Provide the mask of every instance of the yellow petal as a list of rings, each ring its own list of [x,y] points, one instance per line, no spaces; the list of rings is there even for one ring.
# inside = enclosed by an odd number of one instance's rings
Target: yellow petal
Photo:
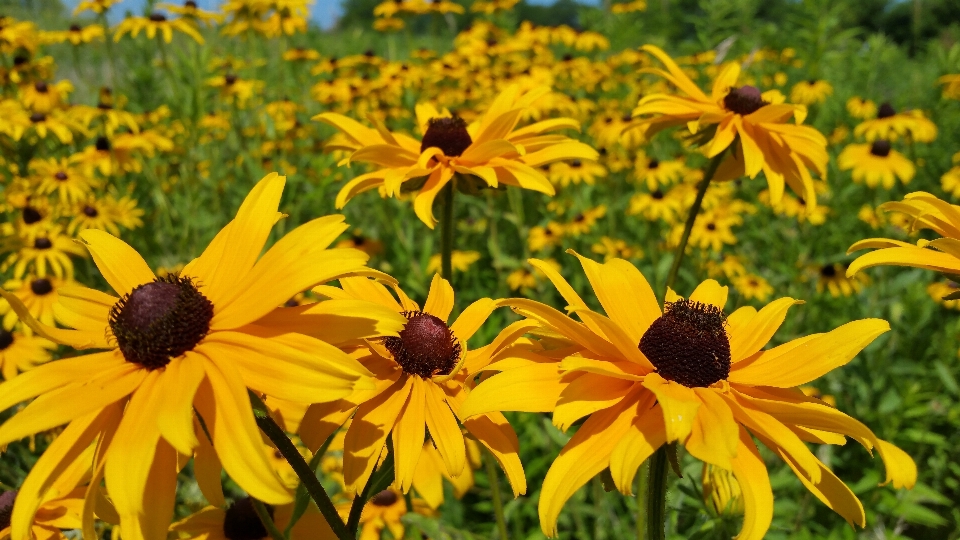
[[[457,319],[450,327],[455,336],[466,343],[475,333],[486,321],[495,308],[501,305],[490,298],[481,298],[473,303],[461,312]]]
[[[412,485],[416,492],[430,508],[435,510],[440,507],[444,500],[442,476],[439,472],[444,465],[438,452],[434,447],[432,441],[428,440],[424,445],[415,471]]]
[[[155,275],[137,251],[121,240],[103,231],[95,229],[87,229],[80,233],[80,237],[85,243],[92,256],[94,261],[104,277],[120,297],[130,293],[137,286],[154,281]]]
[[[734,319],[731,315],[728,319],[731,359],[734,364],[758,351],[767,344],[782,324],[790,307],[803,302],[784,297],[776,300],[768,304],[748,320]]]
[[[857,525],[861,527],[865,527],[865,514],[862,504],[853,492],[822,463],[817,460],[819,480],[815,482],[797,464],[790,455],[780,450],[779,455],[791,468],[806,488],[828,507],[838,513],[852,526]]]
[[[447,321],[454,306],[454,292],[452,287],[449,282],[441,277],[440,274],[435,274],[432,281],[424,307],[424,312],[435,316],[445,322]]]
[[[160,411],[157,419],[161,435],[179,452],[184,455],[191,455],[195,447],[199,444],[194,427],[193,399],[204,377],[203,360],[192,352],[187,352],[182,357],[173,359],[166,367],[160,380],[161,392],[167,404]]]
[[[861,256],[854,260],[847,269],[846,276],[851,277],[863,269],[881,265],[891,265],[921,268],[943,273],[954,274],[960,273],[960,259],[943,252],[911,246],[913,247],[897,247],[878,250]]]
[[[417,463],[419,459],[425,435],[425,385],[431,384],[416,376],[411,376],[412,385],[409,397],[400,412],[392,433],[396,481],[405,494],[410,489]]]
[[[731,382],[750,385],[788,388],[803,385],[847,363],[876,338],[890,329],[889,323],[879,319],[865,319],[848,323],[826,333],[813,335],[793,341],[757,355],[755,358],[735,364],[728,379]]]
[[[564,386],[560,381],[560,372],[556,363],[542,363],[517,368],[502,372],[486,379],[470,391],[458,414],[461,418],[469,418],[482,414],[497,411],[549,412],[553,410]]]
[[[105,335],[106,326],[99,331],[73,330],[67,330],[45,325],[36,320],[20,299],[10,292],[0,289],[0,297],[6,300],[13,311],[23,323],[41,337],[57,343],[70,346],[76,349],[103,348],[110,348]]]
[[[691,389],[677,383],[665,380],[658,373],[652,373],[646,376],[642,385],[657,395],[658,401],[663,411],[667,438],[668,442],[680,441],[684,442],[692,431],[694,420],[701,405],[701,401]]]
[[[211,442],[203,431],[198,420],[194,417],[194,428],[196,433],[202,433],[198,438],[198,444],[194,456],[194,474],[199,488],[209,504],[219,507],[225,506],[225,501],[221,481],[222,465]]]
[[[553,415],[553,422],[561,431],[565,431],[575,422],[586,416],[616,405],[636,386],[636,382],[619,379],[613,379],[591,373],[581,373],[562,390]]]
[[[915,463],[912,458],[901,449],[890,443],[881,439],[876,439],[877,447],[884,461],[886,469],[886,478],[885,483],[892,483],[893,487],[898,489],[903,488],[912,489],[916,483],[917,477],[917,468]]]
[[[378,396],[360,405],[345,436],[344,444],[343,467],[344,481],[348,490],[360,492],[368,480],[389,434],[394,428],[401,410],[411,393],[414,377],[404,376]]]
[[[632,422],[628,430],[616,445],[610,458],[610,472],[615,484],[622,494],[628,495],[632,494],[634,478],[639,467],[661,446],[666,443],[666,435],[663,412],[659,406],[654,404],[654,395],[648,394],[640,398],[637,410],[637,416]]]
[[[0,384],[0,410],[5,410],[19,403],[56,390],[75,382],[89,379],[105,373],[119,373],[129,364],[117,350],[95,354],[63,359],[34,368]]]
[[[451,477],[459,476],[463,472],[466,462],[466,453],[463,436],[459,425],[454,415],[449,408],[445,395],[440,388],[430,382],[423,382],[425,393],[425,420],[431,436],[442,459],[448,473]]]
[[[773,496],[768,473],[753,441],[748,433],[741,427],[739,444],[736,457],[732,461],[732,470],[741,488],[745,508],[743,526],[736,540],[763,540],[771,524],[773,515]]]
[[[729,288],[726,286],[720,286],[716,280],[709,279],[702,282],[689,297],[690,301],[713,305],[722,310],[726,304]]]
[[[694,388],[693,391],[703,404],[697,410],[690,435],[684,444],[688,452],[699,460],[712,464],[727,470],[731,469],[731,461],[736,455],[738,444],[738,437],[739,427],[730,408],[716,390],[708,388]]]

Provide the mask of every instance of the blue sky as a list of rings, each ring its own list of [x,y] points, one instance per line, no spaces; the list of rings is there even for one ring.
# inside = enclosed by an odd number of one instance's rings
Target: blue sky
[[[324,28],[329,28],[335,23],[341,12],[341,0],[315,0],[312,9],[312,20]],[[124,13],[128,10],[138,14],[142,12],[146,0],[124,0],[114,8],[114,17],[122,18]],[[220,4],[222,0],[195,0],[200,7],[206,9],[214,9]],[[555,0],[528,0],[531,4],[548,5],[553,4]],[[65,5],[72,10],[79,0],[64,0]],[[584,3],[595,4],[599,0],[579,0]],[[180,0],[164,0],[173,3],[180,3]]]

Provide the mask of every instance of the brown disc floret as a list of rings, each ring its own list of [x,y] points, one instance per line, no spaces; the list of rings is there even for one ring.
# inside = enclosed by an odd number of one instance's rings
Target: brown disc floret
[[[248,496],[233,503],[225,512],[223,527],[224,536],[229,540],[259,540],[268,537],[268,533],[263,523],[257,513],[253,503],[253,499]],[[273,506],[265,505],[272,519],[274,512]]]
[[[768,104],[762,97],[760,90],[754,86],[747,85],[737,88],[732,88],[724,98],[723,103],[725,108],[730,111],[742,115],[748,115]]]
[[[446,157],[459,157],[473,143],[472,139],[468,131],[466,122],[461,118],[455,117],[433,118],[429,120],[427,129],[423,137],[421,147],[421,153],[432,147],[441,149]]]
[[[445,322],[436,316],[419,311],[403,312],[408,321],[397,337],[384,338],[383,343],[406,373],[419,376],[426,379],[436,375],[449,375],[459,361],[462,350],[461,345]]]
[[[731,363],[730,345],[726,330],[726,319],[721,309],[710,304],[682,299],[675,302],[666,302],[663,315],[653,322],[641,338],[639,348],[650,361],[662,377],[689,387],[707,387],[728,377]]]

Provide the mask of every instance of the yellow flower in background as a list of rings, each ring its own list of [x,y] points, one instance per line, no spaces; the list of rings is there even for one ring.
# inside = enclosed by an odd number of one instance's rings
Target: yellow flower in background
[[[138,17],[134,16],[128,17],[119,23],[114,29],[114,41],[119,42],[123,35],[128,34],[135,39],[142,30],[148,39],[153,39],[159,32],[164,42],[168,43],[172,42],[174,30],[187,35],[200,44],[204,44],[204,39],[193,25],[185,18],[169,19],[161,13],[153,12],[147,17]]]
[[[599,220],[605,216],[607,211],[606,205],[601,205],[587,209],[575,215],[569,222],[564,225],[564,235],[576,237],[590,232]]]
[[[916,172],[916,168],[908,158],[893,148],[888,140],[878,139],[869,144],[853,144],[846,146],[837,159],[838,166],[842,170],[852,170],[853,180],[858,183],[864,183],[869,187],[874,188],[881,186],[886,189],[891,189],[898,178],[904,185],[912,180]]]
[[[351,155],[341,163],[366,162],[377,166],[378,170],[358,176],[347,183],[338,194],[336,204],[340,209],[357,194],[382,186],[386,196],[395,197],[409,188],[403,184],[426,177],[425,183],[417,189],[414,206],[417,215],[430,229],[436,225],[432,209],[434,199],[442,188],[453,179],[455,174],[477,177],[488,187],[496,187],[503,183],[554,195],[554,188],[538,168],[556,161],[578,159],[595,160],[599,157],[596,151],[584,144],[566,137],[547,134],[563,129],[579,129],[579,123],[569,117],[538,122],[518,129],[517,125],[524,113],[551,92],[548,87],[540,87],[524,93],[514,84],[501,92],[477,121],[468,125],[465,120],[427,104],[416,106],[417,122],[423,137],[421,142],[405,135],[389,132],[382,123],[372,118],[376,128],[369,128],[345,116],[334,113],[323,113],[313,118],[338,128],[346,137],[348,142],[335,148],[351,151]]]
[[[685,171],[685,166],[681,160],[671,160],[661,161],[655,158],[649,158],[642,150],[638,152],[634,162],[634,168],[633,175],[641,184],[645,183],[648,189],[652,192],[666,187],[677,182],[682,178]]]
[[[942,85],[944,85],[942,92],[943,98],[960,100],[960,74],[949,74],[940,77],[937,82]]]
[[[401,518],[410,511],[402,493],[392,487],[374,495],[366,504],[363,509],[360,520],[361,526],[359,540],[379,540],[382,536],[383,531],[388,530],[392,538],[399,539],[404,538],[405,528]],[[419,499],[412,499],[413,507],[412,511],[429,516],[435,513]]]
[[[41,195],[55,194],[62,204],[72,204],[86,198],[94,188],[99,186],[99,181],[73,164],[69,158],[56,158],[42,159],[38,158],[30,161],[29,168],[35,182],[37,193]]]
[[[69,80],[64,80],[56,83],[48,83],[44,81],[38,81],[30,85],[25,86],[21,91],[21,103],[33,112],[46,114],[64,105],[67,97],[74,89],[73,85]]]
[[[831,84],[824,80],[810,79],[812,80],[802,81],[793,86],[790,93],[790,99],[792,102],[804,105],[813,105],[823,103],[833,92],[833,88]]]
[[[480,252],[474,251],[464,251],[454,250],[451,255],[451,266],[453,271],[458,272],[466,272],[475,263],[480,260],[481,256]],[[426,270],[427,275],[440,272],[441,266],[441,254],[435,254],[430,257]]]
[[[170,13],[179,15],[185,19],[195,21],[205,25],[215,23],[221,23],[225,17],[221,14],[208,11],[199,8],[195,0],[185,0],[182,6],[166,3],[161,3],[156,6]]]
[[[565,233],[564,229],[561,225],[554,223],[549,223],[545,226],[535,226],[530,229],[528,233],[527,243],[530,251],[538,252],[547,248],[557,246]]]
[[[846,103],[846,108],[849,114],[855,118],[864,120],[874,118],[877,114],[877,106],[873,101],[854,96],[849,99]]]
[[[3,325],[0,329],[0,375],[5,380],[11,380],[16,377],[19,372],[25,372],[52,359],[51,353],[58,345],[44,338],[29,335],[17,330],[12,330]],[[0,529],[4,528],[2,522],[0,522]]]
[[[764,539],[773,517],[773,497],[766,466],[756,447],[754,437],[783,459],[813,494],[852,524],[866,526],[865,510],[855,495],[803,443],[843,444],[847,436],[880,453],[887,467],[887,481],[897,487],[912,487],[916,480],[916,465],[902,450],[879,438],[862,423],[795,389],[845,364],[890,327],[884,320],[870,319],[851,322],[829,332],[802,337],[763,351],[797,300],[781,297],[762,308],[742,307],[728,315],[724,311],[729,289],[707,279],[686,300],[669,290],[662,311],[645,277],[630,263],[616,259],[601,265],[577,254],[605,315],[593,311],[559,274],[546,272],[578,321],[540,302],[522,299],[505,301],[519,314],[564,341],[566,356],[556,364],[542,360],[518,360],[476,386],[459,412],[463,417],[503,410],[538,412],[553,411],[553,423],[564,430],[580,420],[584,421],[549,469],[541,491],[538,514],[545,535],[557,536],[556,520],[565,502],[590,479],[607,468],[621,493],[630,494],[638,467],[662,445],[679,441],[694,458],[732,472],[742,488],[745,518],[739,540]]]
[[[890,103],[885,102],[878,108],[876,118],[866,120],[854,128],[855,136],[864,138],[869,142],[879,139],[894,141],[901,137],[911,136],[915,142],[931,142],[936,139],[938,131],[936,125],[931,121],[920,111],[916,110],[901,112],[897,112]]]
[[[640,258],[644,257],[643,250],[638,247],[632,246],[622,239],[615,239],[604,235],[600,240],[591,247],[591,251],[596,254],[603,256],[605,261],[615,258],[629,259]]]
[[[836,298],[842,296],[846,297],[860,292],[867,282],[867,277],[862,274],[849,277],[846,275],[847,265],[837,264],[832,263],[821,266],[818,271],[817,288],[817,293],[828,291],[832,297]]]
[[[404,20],[397,18],[378,18],[374,20],[373,27],[376,30],[380,32],[390,32],[402,30],[405,26]]]
[[[738,63],[727,63],[714,81],[710,97],[704,93],[668,55],[655,46],[645,45],[642,49],[659,59],[667,69],[645,68],[640,72],[656,74],[675,86],[683,95],[652,93],[643,97],[632,114],[640,123],[649,126],[648,135],[671,126],[684,125],[694,134],[703,133],[710,139],[704,144],[706,156],[712,159],[734,144],[734,149],[723,161],[715,176],[715,180],[731,180],[745,175],[754,178],[763,170],[769,185],[773,202],[779,202],[786,185],[813,204],[816,200],[810,169],[825,178],[828,159],[825,137],[813,127],[787,124],[791,117],[799,124],[806,117],[804,106],[770,103],[755,86],[736,86],[741,69]]]
[[[81,0],[77,5],[72,14],[75,16],[86,11],[91,11],[97,14],[100,14],[108,10],[108,9],[123,0]]]
[[[550,165],[549,170],[549,180],[555,185],[566,187],[572,184],[575,185],[582,183],[589,185],[594,185],[598,178],[603,178],[607,176],[607,171],[605,167],[594,161],[583,161],[578,158],[569,162],[557,162]]]
[[[766,302],[774,292],[773,288],[763,277],[751,274],[744,274],[731,279],[732,284],[737,291],[744,299],[749,300],[754,299],[761,302]]]
[[[32,274],[20,279],[9,280],[2,285],[4,289],[11,292],[24,305],[31,316],[47,326],[53,326],[55,321],[54,306],[60,301],[58,292],[63,286],[73,287],[77,285],[72,279],[61,279],[53,276],[39,277]],[[6,328],[13,328],[14,324],[19,320],[16,313],[5,299],[0,299],[0,314],[4,314],[2,326]],[[25,327],[25,333],[32,334],[30,327]]]
[[[915,192],[905,196],[903,202],[889,202],[878,207],[885,211],[899,213],[909,218],[910,232],[923,229],[931,229],[942,237],[931,241],[923,239],[917,241],[916,245],[901,241],[883,238],[871,238],[856,242],[848,249],[848,253],[871,248],[876,250],[860,256],[847,267],[846,276],[851,277],[864,269],[881,265],[904,266],[927,269],[951,275],[960,275],[960,254],[955,247],[960,238],[960,206],[952,205],[926,192]]]
[[[949,281],[940,281],[932,283],[927,287],[927,292],[934,301],[946,308],[956,310],[960,309],[960,299],[946,300],[945,297],[956,294],[960,289],[957,283]]]
[[[46,277],[52,275],[58,278],[72,278],[74,271],[74,266],[70,256],[86,257],[86,253],[83,248],[75,243],[72,238],[64,234],[58,226],[51,226],[28,237],[9,237],[5,243],[0,245],[3,251],[9,251],[11,247],[15,250],[0,266],[0,272],[8,270],[12,267],[14,279],[18,279],[29,273],[34,273],[39,277]]]
[[[646,0],[633,0],[633,1],[622,3],[614,3],[611,7],[611,12],[615,14],[631,13],[632,12],[645,11],[647,7],[647,3]]]
[[[666,193],[659,189],[655,190],[650,193],[636,193],[630,200],[630,205],[627,211],[627,215],[642,215],[646,220],[651,221],[661,220],[669,224],[674,224],[678,219],[684,204],[680,189],[675,188]]]
[[[104,351],[45,364],[0,385],[0,409],[33,398],[32,403],[0,426],[0,446],[67,423],[65,430],[46,450],[21,487],[12,519],[12,539],[23,540],[40,503],[50,495],[50,476],[99,436],[105,441],[93,463],[95,488],[104,479],[126,537],[162,538],[173,514],[178,454],[190,456],[206,436],[193,416],[202,415],[219,462],[241,489],[269,504],[292,502],[292,496],[268,462],[247,394],[248,390],[295,401],[330,401],[372,386],[367,369],[332,345],[302,335],[261,333],[255,323],[299,291],[348,274],[365,273],[366,254],[355,250],[326,249],[347,227],[340,216],[320,217],[293,230],[260,256],[275,222],[282,217],[277,210],[285,179],[272,173],[259,182],[245,199],[235,218],[216,236],[204,252],[177,274],[158,279],[134,249],[106,232],[88,229],[80,235],[98,268],[119,297],[80,286],[60,288],[56,311],[57,321],[73,329],[60,329],[38,323],[15,295],[0,291],[23,322],[40,336],[77,349],[100,349]],[[337,316],[334,324],[361,334],[377,326],[377,311],[357,316]]]
[[[170,525],[169,530],[178,538],[185,540],[235,540],[239,538],[259,539],[270,537],[253,505],[253,500],[249,497],[244,497],[234,501],[225,508],[207,506],[181,520]],[[291,530],[290,540],[336,540],[336,536],[312,501]],[[293,514],[293,504],[286,504],[278,506],[266,505],[268,512],[279,530],[284,531]]]
[[[396,486],[406,494],[412,487],[428,429],[450,477],[459,477],[467,465],[463,428],[489,450],[501,465],[517,496],[527,490],[519,455],[517,436],[501,413],[493,413],[462,421],[457,412],[469,393],[473,379],[498,351],[518,336],[505,330],[498,339],[486,347],[470,350],[466,344],[498,305],[489,298],[480,299],[464,309],[454,322],[447,324],[454,306],[454,292],[448,281],[435,274],[423,309],[398,287],[392,287],[396,297],[382,283],[362,277],[340,279],[341,289],[326,286],[314,288],[314,292],[345,305],[355,301],[373,302],[406,320],[398,336],[340,344],[375,376],[375,389],[357,392],[343,399],[310,406],[300,425],[299,433],[307,448],[316,449],[349,418],[354,416],[344,438],[343,477],[348,492],[361,493],[386,450],[388,437],[392,438]],[[283,317],[273,321],[272,327],[284,332],[296,331],[311,335],[333,333],[323,319]],[[341,342],[350,339],[340,335]]]
[[[471,6],[471,12],[478,13],[483,13],[489,15],[499,12],[512,10],[519,0],[491,0],[487,1],[483,0],[474,0]]]

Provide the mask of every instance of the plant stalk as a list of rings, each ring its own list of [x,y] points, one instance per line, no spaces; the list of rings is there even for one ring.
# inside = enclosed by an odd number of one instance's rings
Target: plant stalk
[[[485,465],[493,503],[498,531],[500,540],[508,540],[508,533],[505,516],[499,481],[496,461],[494,457],[489,451],[485,451],[483,460]]]
[[[456,178],[454,176],[441,191],[440,196],[442,200],[442,209],[440,222],[441,232],[441,276],[449,281],[452,281],[452,260],[454,228],[455,227],[453,210]]]
[[[703,179],[698,186],[697,194],[693,204],[689,211],[682,237],[676,251],[675,257],[666,281],[665,289],[673,286],[679,271],[691,233],[693,226],[701,208],[704,197],[710,182],[715,174],[727,151],[723,151],[711,160],[706,171]]]
[[[272,540],[285,540],[283,533],[279,530],[264,503],[254,498],[250,499],[257,514]]]
[[[666,498],[668,474],[668,462],[666,445],[662,445],[651,458],[647,490],[646,513],[647,533],[646,540],[664,540],[665,536],[666,514]]]
[[[311,497],[316,503],[319,510],[339,540],[356,540],[349,533],[341,517],[313,471],[292,442],[270,415],[263,401],[254,392],[248,392],[253,406],[257,425],[270,439],[293,469]]]

